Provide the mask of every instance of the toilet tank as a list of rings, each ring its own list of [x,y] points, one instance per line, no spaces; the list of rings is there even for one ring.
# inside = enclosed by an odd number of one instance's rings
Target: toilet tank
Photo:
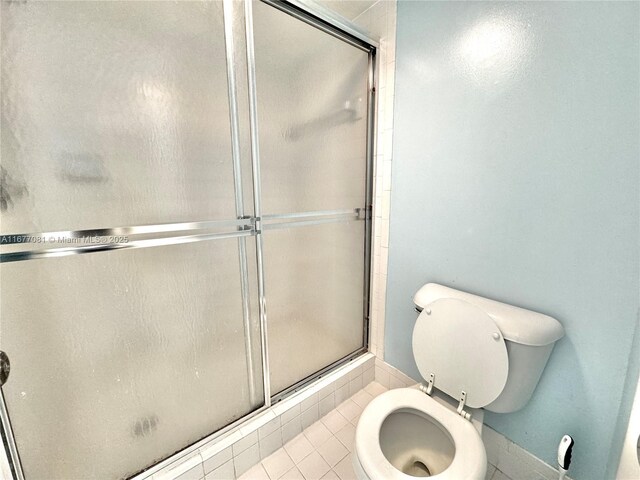
[[[414,303],[419,311],[434,301],[445,298],[452,298],[465,301],[481,309],[491,317],[501,332],[507,348],[509,367],[506,384],[500,395],[484,409],[499,413],[515,412],[525,406],[531,397],[538,383],[556,341],[564,336],[564,329],[557,320],[549,316],[433,283],[429,283],[423,286],[414,296]]]

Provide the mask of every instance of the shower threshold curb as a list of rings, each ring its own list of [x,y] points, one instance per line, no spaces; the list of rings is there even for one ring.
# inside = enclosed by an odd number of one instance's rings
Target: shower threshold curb
[[[236,478],[289,441],[299,433],[373,380],[375,375],[375,357],[371,352],[366,352],[296,391],[270,407],[262,407],[243,419],[205,438],[131,478],[131,480],[200,480],[213,471],[223,468]]]

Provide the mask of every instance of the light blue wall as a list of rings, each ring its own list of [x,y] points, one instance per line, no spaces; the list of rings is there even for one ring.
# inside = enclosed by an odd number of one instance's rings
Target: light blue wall
[[[563,433],[571,433],[577,441],[571,475],[580,480],[611,478],[610,451],[616,425],[625,394],[625,378],[639,305],[640,183],[639,4],[606,2],[398,2],[393,176],[387,297],[385,360],[418,379],[411,349],[411,337],[415,316],[410,298],[425,282],[436,282],[552,315],[562,322],[568,335],[559,342],[531,402],[519,413],[486,415],[487,423],[550,464],[555,464],[555,449]]]

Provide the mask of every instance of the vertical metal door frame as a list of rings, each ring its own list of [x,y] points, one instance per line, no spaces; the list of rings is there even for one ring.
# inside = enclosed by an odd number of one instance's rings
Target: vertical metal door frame
[[[304,0],[259,0],[262,2],[286,13],[303,22],[368,53],[367,104],[365,199],[364,219],[365,223],[363,289],[363,336],[362,347],[343,358],[325,367],[311,376],[302,379],[271,398],[270,371],[267,336],[268,327],[267,322],[263,257],[263,218],[261,208],[259,133],[257,106],[257,97],[252,0],[245,0],[245,25],[251,132],[251,142],[254,200],[254,213],[256,221],[256,238],[260,319],[262,339],[263,374],[265,382],[265,405],[268,406],[304,386],[337,367],[350,361],[358,355],[368,350],[369,344],[369,334],[372,274],[372,235],[373,189],[375,146],[375,105],[376,65],[378,43],[366,35],[349,25],[344,23]]]
[[[2,442],[2,447],[5,451],[6,456],[9,463],[9,469],[12,473],[15,480],[24,480],[24,475],[18,451],[5,402],[4,395],[0,386],[0,434]]]
[[[245,24],[246,46],[248,92],[249,96],[249,109],[251,140],[251,156],[253,183],[253,196],[256,238],[256,256],[258,283],[259,311],[263,369],[264,398],[266,407],[271,405],[271,391],[267,322],[263,252],[262,218],[261,203],[261,183],[259,141],[259,131],[257,107],[257,94],[255,64],[253,17],[252,0],[245,0]]]
[[[373,250],[372,246],[373,236],[373,184],[375,176],[374,160],[376,155],[375,126],[377,71],[377,48],[373,46],[369,52],[368,74],[367,111],[366,186],[365,191],[366,202],[365,217],[365,242],[364,263],[365,267],[364,278],[364,313],[363,344],[368,351],[369,345],[371,314],[371,286],[373,282]]]
[[[244,199],[240,153],[238,101],[237,96],[237,85],[235,71],[233,29],[233,14],[234,4],[233,0],[223,0],[223,13],[227,74],[229,105],[231,144],[233,167],[236,216],[238,220],[245,218]],[[248,385],[250,400],[252,405],[258,401],[255,390],[253,347],[251,321],[251,308],[247,256],[246,237],[238,237],[239,264],[240,270],[245,352],[247,363]]]

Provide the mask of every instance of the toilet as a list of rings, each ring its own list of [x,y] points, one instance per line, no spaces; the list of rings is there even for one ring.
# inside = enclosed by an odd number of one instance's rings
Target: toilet
[[[361,480],[408,480],[418,477],[431,477],[438,480],[484,480],[487,462],[481,431],[484,410],[500,413],[514,412],[522,408],[532,396],[556,341],[564,336],[563,326],[552,317],[460,291],[441,285],[431,283],[422,287],[413,298],[419,315],[414,327],[412,346],[416,365],[425,382],[417,388],[402,388],[390,390],[373,399],[362,413],[357,425],[353,460],[356,476]]]

